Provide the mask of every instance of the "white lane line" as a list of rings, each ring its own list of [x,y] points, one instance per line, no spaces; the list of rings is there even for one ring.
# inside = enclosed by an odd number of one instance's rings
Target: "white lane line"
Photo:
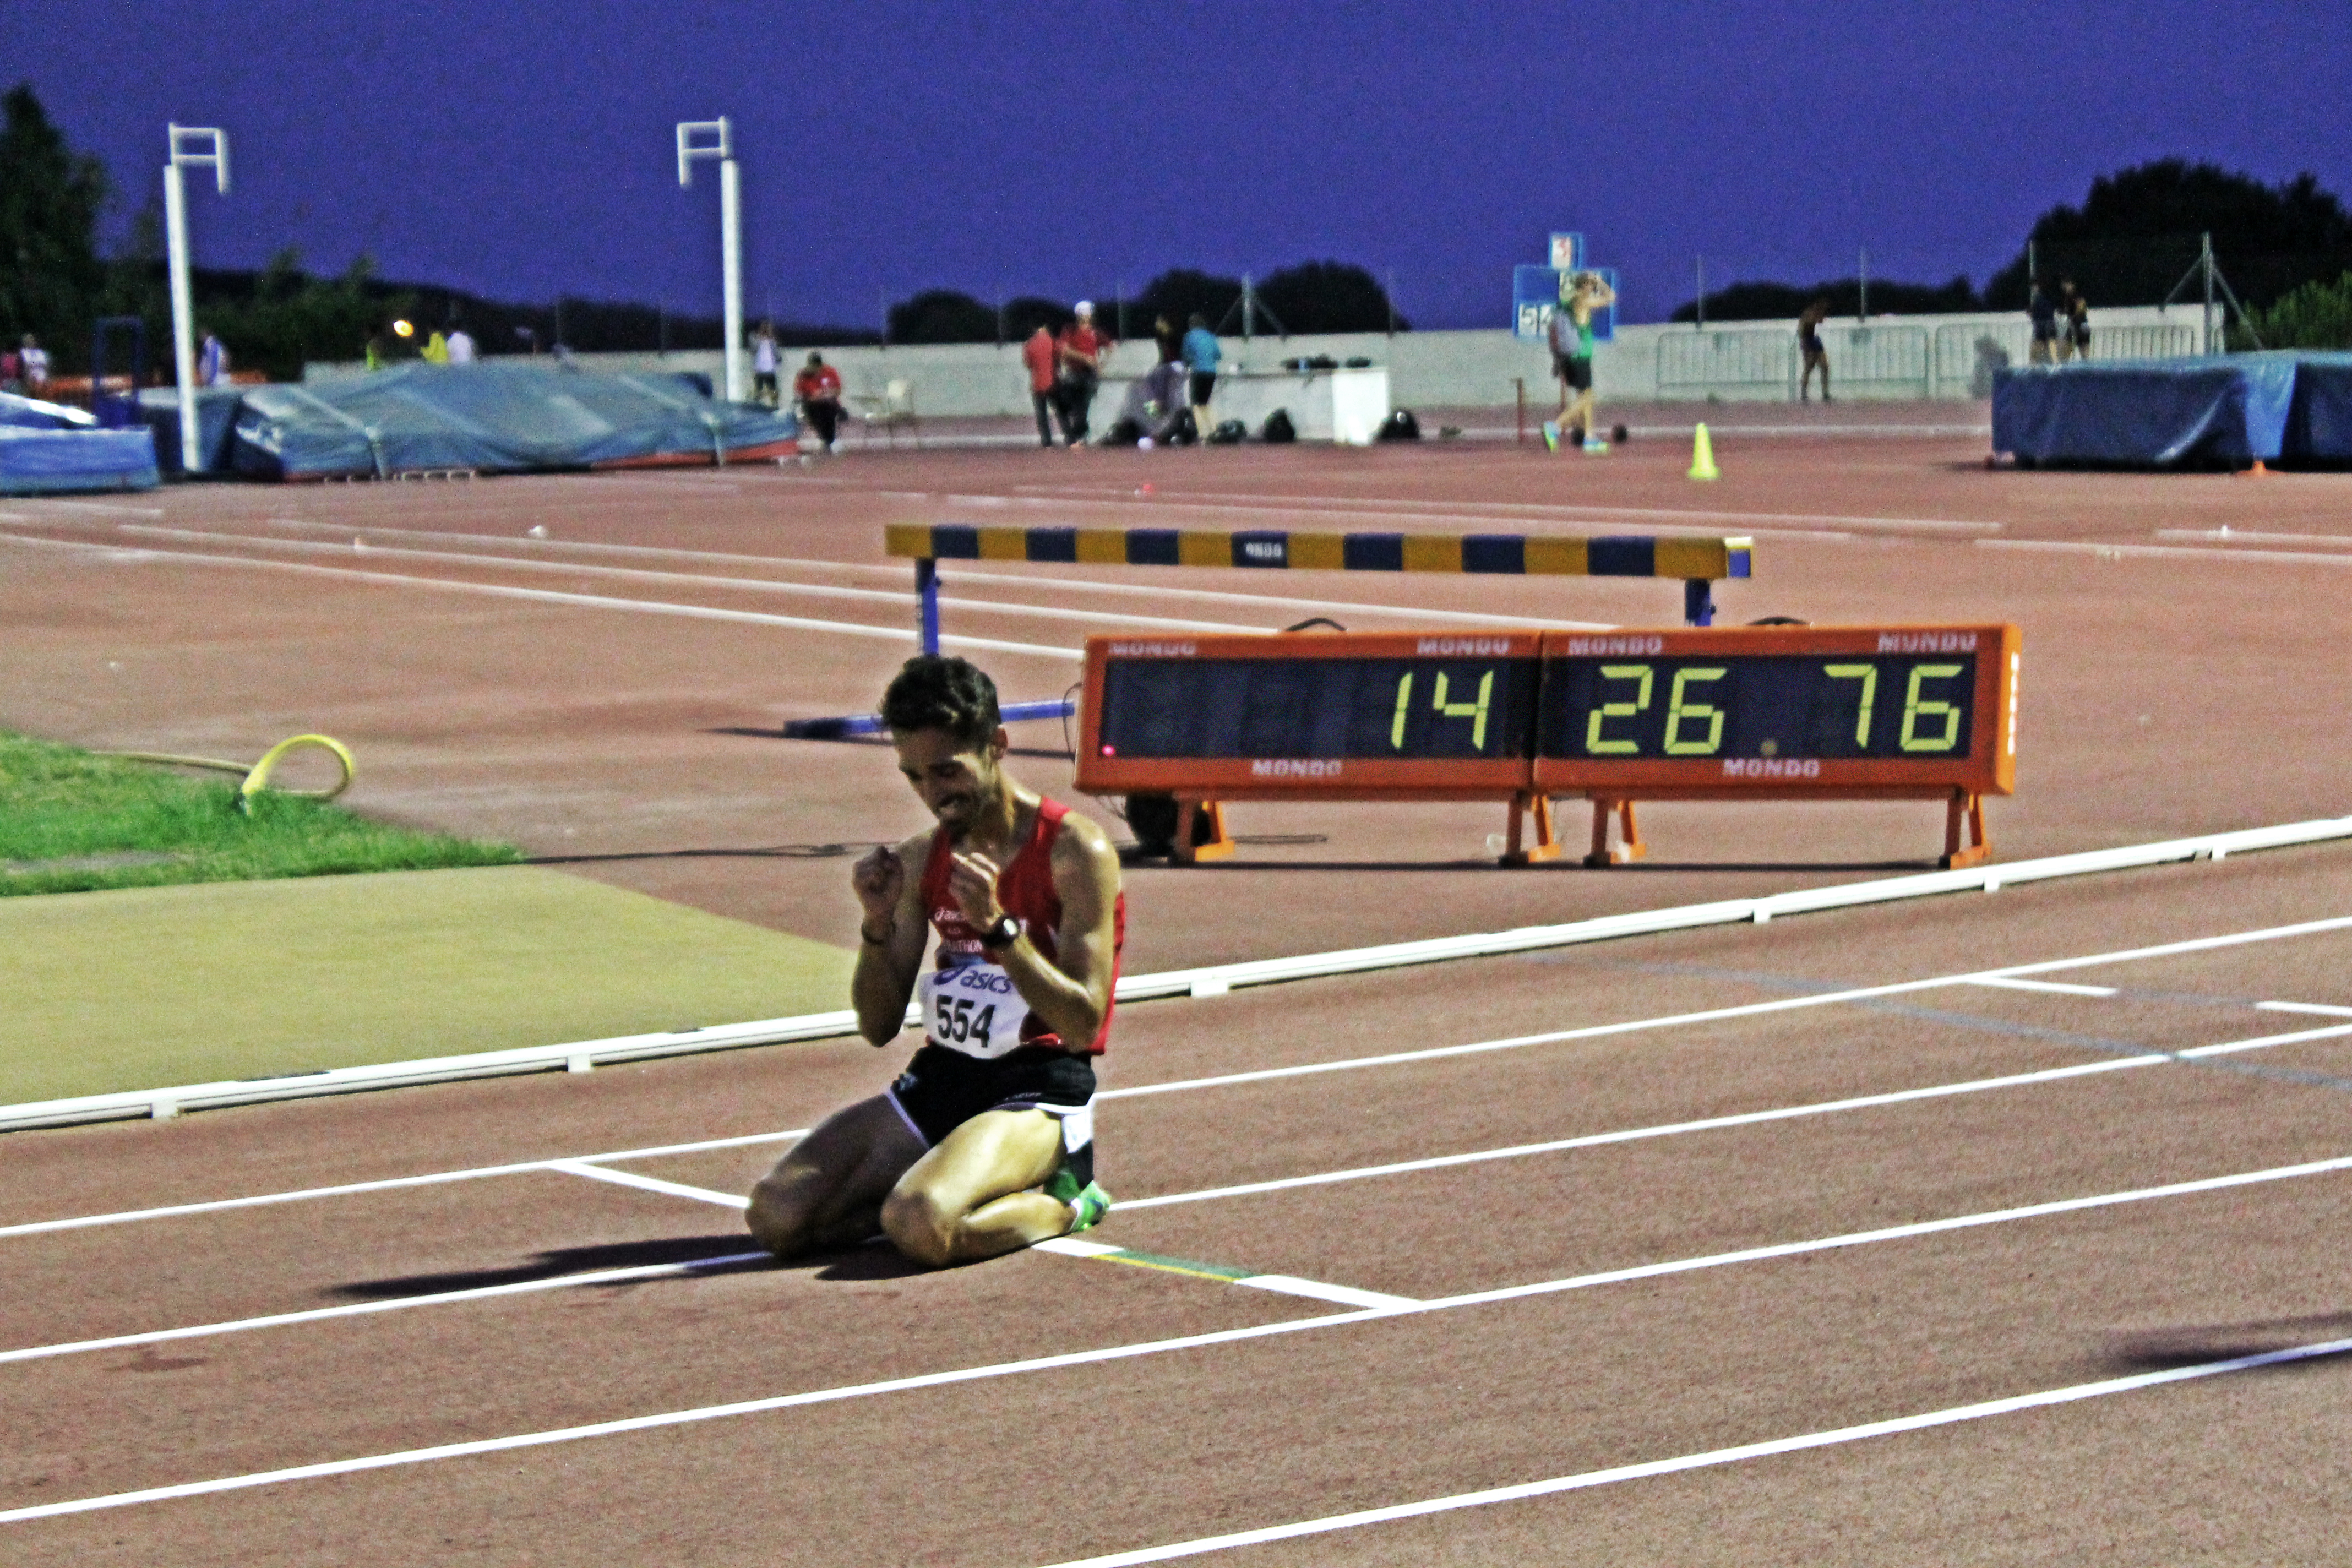
[[[1609,629],[1612,624],[1448,610],[1436,613],[1424,605],[1387,605],[1167,586],[1151,583],[1107,582],[1075,576],[1041,576],[997,571],[998,563],[957,560],[947,566],[956,584],[1041,587],[1055,591],[1187,600],[1250,606],[1398,616],[1424,620],[1441,612],[1445,620],[1486,625],[1575,629]],[[887,565],[806,558],[790,558],[698,550],[382,527],[317,523],[297,519],[271,518],[265,524],[340,535],[351,533],[651,559],[673,559],[761,566],[778,570],[889,576],[903,582],[909,576],[907,562]]]
[[[2189,540],[2270,543],[2308,543],[2352,551],[2352,535],[2284,532],[2234,529],[2225,525],[2216,530],[2158,529],[2153,534],[2159,540]]]
[[[1237,1286],[1357,1308],[1392,1310],[1420,1304],[1414,1299],[1278,1274],[1263,1274],[1245,1277],[1234,1282]]]
[[[1165,492],[1145,500],[1127,490],[1103,489],[1084,501],[1035,497],[1035,504],[1068,506],[1108,503],[1139,509],[1192,507],[1200,510],[1297,515],[1373,518],[1394,516],[1423,521],[1458,520],[1500,521],[1529,518],[1604,521],[1615,518],[1681,520],[1691,522],[1735,523],[1744,528],[1779,523],[1858,529],[1914,529],[1944,533],[1978,534],[2001,531],[2006,525],[1997,521],[1825,514],[1786,514],[1706,509],[1667,509],[1591,504],[1480,502],[1468,510],[1457,504],[1390,498],[1332,500],[1315,498],[1276,498],[1277,504],[1269,504],[1267,497],[1223,492]],[[951,503],[1003,505],[1026,498],[950,495],[932,498]],[[1024,492],[1045,487],[1014,487]]]
[[[2347,1026],[2221,1042],[2180,1052],[2102,1059],[2051,1068],[1643,1127],[1617,1130],[1540,1142],[1243,1184],[1200,1191],[1119,1200],[1115,1213],[1203,1202],[1545,1154],[1684,1134],[1731,1129],[2060,1081],[2172,1062],[2175,1058],[2224,1055],[2352,1034],[2352,1024]]]
[[[199,542],[245,545],[262,550],[335,554],[348,558],[355,553],[530,573],[552,573],[691,585],[725,591],[822,597],[885,604],[903,609],[913,602],[911,593],[668,572],[637,568],[393,546],[370,546],[359,552],[348,546],[242,534],[131,524],[119,526],[118,532]],[[947,595],[942,604],[1000,615],[1061,621],[1083,620],[1174,629],[1242,634],[1268,631],[1268,627],[1089,611]]]
[[[205,1337],[564,1289],[689,1276],[702,1270],[771,1259],[771,1254],[760,1249],[676,1263],[569,1273],[529,1280],[280,1313],[225,1321],[0,1352],[0,1364]]]
[[[93,554],[110,562],[145,564],[181,563],[245,568],[564,605],[826,632],[904,643],[917,642],[919,634],[912,630],[654,601],[645,601],[320,566],[313,564],[173,550],[134,549],[0,532],[0,542]],[[1084,650],[943,634],[941,645],[1071,660],[1082,659]]]
[[[2099,543],[2093,542],[1975,539],[1970,542],[1979,547],[2021,551],[2084,554],[2110,559],[2169,559],[2352,567],[2352,553],[2326,554],[2308,552],[2227,550],[2189,547]]]
[[[2352,1007],[2274,1001],[2264,1001],[2255,1004],[2257,1010],[2298,1014],[2352,1017]]]
[[[1551,1042],[1719,1021],[1929,989],[1994,977],[2158,958],[2223,947],[2352,929],[2352,917],[2340,917],[2078,957],[1806,996],[1787,997],[1704,1011],[1454,1046],[1099,1090],[1097,1100],[1129,1098],[1416,1062]],[[544,1170],[552,1162],[544,1160],[0,1226],[0,1237],[168,1217]],[[807,1129],[569,1158],[580,1163],[602,1163],[797,1139]],[[2333,1036],[2337,1030],[2321,1029],[2197,1049],[2240,1050]],[[2142,1059],[2122,1058],[2054,1072],[2105,1070]],[[2271,1010],[2305,1011],[2304,1005],[2281,1003]]]
[[[133,1222],[178,1217],[236,1209],[397,1190],[418,1186],[514,1175],[547,1170],[551,1161],[540,1160],[359,1182],[0,1226],[0,1238]],[[656,1158],[796,1140],[808,1130],[794,1130],[569,1157],[569,1163],[583,1163]]]
[[[1929,1234],[2319,1174],[2352,1168],[2350,1157],[1947,1219],[1514,1287],[1401,1304],[1006,1363],[325,1462],[43,1504],[0,1512],[0,1524],[599,1437],[804,1406],[1117,1361],[1354,1324],[1457,1310],[1658,1275],[1693,1271],[1811,1251],[1833,1250]],[[1061,1251],[1092,1255],[1088,1243]]]
[[[2341,1339],[2109,1379],[1826,1430],[1412,1502],[1065,1562],[1052,1568],[1128,1568],[1240,1548],[1763,1458],[1938,1427],[2195,1380],[2330,1357],[2352,1352],[2352,1339]]]
[[[2097,997],[2113,997],[2120,988],[2036,980],[2006,976],[1990,976],[1965,982],[1971,985],[2042,993]]]
[[[616,1170],[573,1160],[560,1160],[548,1163],[549,1170],[642,1190],[744,1210],[749,1206],[749,1195],[727,1193],[673,1182],[629,1171]]]

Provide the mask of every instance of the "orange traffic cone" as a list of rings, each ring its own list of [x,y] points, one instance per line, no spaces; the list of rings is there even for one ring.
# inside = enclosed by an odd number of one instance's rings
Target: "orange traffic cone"
[[[1712,451],[1711,439],[1707,426],[1701,422],[1696,428],[1693,460],[1687,478],[1695,481],[1713,481],[1720,477]]]
[[[2237,472],[2233,477],[2240,478],[2264,478],[2273,477],[2271,472],[2258,458],[2250,468]]]

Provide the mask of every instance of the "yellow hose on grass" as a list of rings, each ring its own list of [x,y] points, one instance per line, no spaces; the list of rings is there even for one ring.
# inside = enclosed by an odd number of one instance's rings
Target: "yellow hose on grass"
[[[279,790],[281,794],[302,798],[332,800],[350,788],[355,774],[355,762],[350,751],[338,740],[320,734],[300,734],[285,739],[271,747],[253,764],[183,755],[138,752],[102,752],[96,754],[126,760],[233,773],[244,775],[238,799],[239,810],[250,813],[252,797],[270,786],[270,777],[280,762],[292,752],[309,745],[328,751],[338,762],[341,776],[332,786],[322,790]]]

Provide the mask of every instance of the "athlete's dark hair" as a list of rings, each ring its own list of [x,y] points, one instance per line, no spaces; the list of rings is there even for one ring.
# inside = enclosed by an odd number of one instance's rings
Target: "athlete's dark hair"
[[[985,748],[1002,723],[997,691],[990,676],[961,658],[922,655],[908,660],[887,688],[881,703],[881,715],[891,731],[908,732],[935,728],[946,731],[961,747]]]

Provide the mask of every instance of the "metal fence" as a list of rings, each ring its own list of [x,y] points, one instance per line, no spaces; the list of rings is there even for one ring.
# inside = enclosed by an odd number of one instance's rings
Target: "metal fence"
[[[1994,370],[2028,363],[2032,326],[2021,319],[1984,323],[1948,323],[1933,328],[1915,324],[1823,325],[1819,332],[1837,386],[1927,397],[1990,397]],[[1791,328],[1710,328],[1666,332],[1657,342],[1658,395],[1665,398],[1778,388],[1793,400],[1801,391],[1801,362]],[[2187,322],[2101,326],[2094,320],[2089,358],[2098,361],[2141,361],[2192,354],[2198,350],[2198,329]]]
[[[1661,395],[1780,386],[1793,398],[1798,393],[1802,366],[1793,331],[1784,329],[1705,329],[1664,334],[1658,342],[1657,383]],[[1908,388],[1922,396],[1931,395],[1930,331],[1918,325],[1824,325],[1819,332],[1839,385]]]

